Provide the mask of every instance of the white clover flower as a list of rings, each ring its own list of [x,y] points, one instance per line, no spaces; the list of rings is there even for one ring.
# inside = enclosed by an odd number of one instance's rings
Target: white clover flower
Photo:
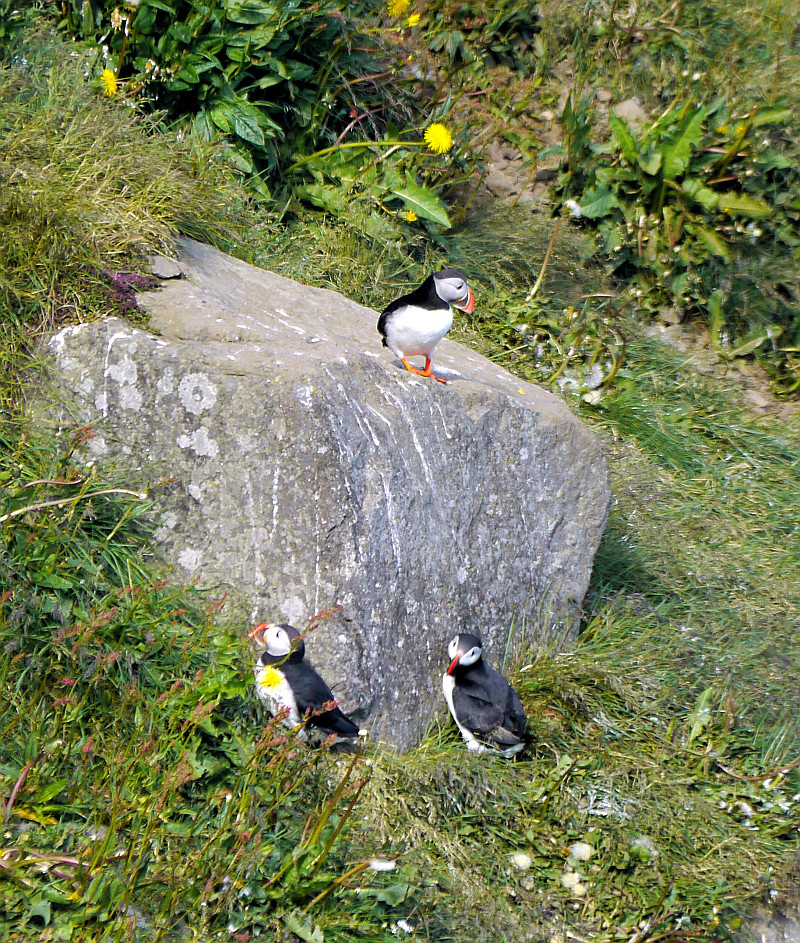
[[[594,850],[593,846],[586,842],[576,842],[569,847],[569,855],[579,861],[588,861],[594,853]]]
[[[530,869],[532,864],[532,860],[529,855],[520,852],[509,855],[509,860],[512,866],[521,871]]]

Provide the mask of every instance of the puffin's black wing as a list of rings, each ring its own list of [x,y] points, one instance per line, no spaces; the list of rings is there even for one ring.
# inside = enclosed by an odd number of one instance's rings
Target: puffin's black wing
[[[299,713],[305,718],[307,710],[311,712],[307,722],[326,732],[333,732],[345,737],[358,737],[358,729],[338,707],[320,712],[320,708],[325,704],[334,700],[334,696],[326,683],[315,670],[303,662],[296,664],[286,662],[282,665],[282,669],[293,691]]]
[[[384,340],[384,346],[387,346],[385,342],[387,318],[395,311],[408,306],[417,306],[432,310],[449,308],[449,303],[440,298],[435,288],[434,275],[429,275],[422,284],[411,292],[391,302],[383,311],[378,319],[377,328]]]
[[[466,675],[461,684],[454,687],[454,705],[460,716],[471,718],[462,722],[467,728],[504,748],[517,745],[527,739],[526,731],[527,721],[522,704],[518,696],[506,679],[490,666],[482,662]],[[456,705],[456,693],[463,699],[463,707]]]
[[[509,684],[509,696],[506,708],[506,715],[503,726],[507,728],[520,739],[528,739],[527,728],[527,720],[522,702],[514,689]]]
[[[454,709],[460,723],[470,731],[477,734],[488,735],[503,722],[504,712],[500,705],[492,703],[479,693],[472,693],[457,683],[453,688],[452,697]]]

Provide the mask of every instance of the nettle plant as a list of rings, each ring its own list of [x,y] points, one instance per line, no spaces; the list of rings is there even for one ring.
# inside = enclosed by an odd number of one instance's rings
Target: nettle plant
[[[594,144],[588,96],[576,101],[569,99],[563,112],[565,165],[558,182],[564,205],[576,216],[597,228],[598,240],[612,274],[628,280],[632,301],[639,310],[652,313],[675,307],[678,316],[699,316],[707,320],[714,345],[728,359],[757,352],[765,356],[783,393],[800,388],[800,281],[786,271],[785,258],[800,254],[800,196],[797,169],[783,151],[784,129],[791,112],[781,107],[754,107],[743,116],[719,100],[706,105],[673,103],[655,122],[636,132],[621,118],[609,113],[610,140]]]
[[[435,119],[419,110],[410,91],[413,77],[402,78],[401,67],[405,54],[400,27],[391,17],[381,22],[372,4],[348,5],[340,0],[326,0],[310,5],[297,0],[147,0],[121,7],[113,0],[66,0],[63,24],[72,34],[99,45],[103,53],[95,65],[107,94],[128,94],[145,101],[171,119],[191,118],[195,130],[206,140],[223,133],[232,144],[232,162],[261,196],[290,208],[296,200],[332,212],[359,207],[362,216],[419,218],[447,227],[449,220],[436,191],[460,173],[458,162],[449,155],[436,162],[453,145],[425,148],[421,130]],[[384,238],[386,233],[376,221],[371,234]]]

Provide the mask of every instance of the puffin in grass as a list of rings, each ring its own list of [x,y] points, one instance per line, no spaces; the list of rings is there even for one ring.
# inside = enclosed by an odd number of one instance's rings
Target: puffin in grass
[[[520,699],[507,680],[482,659],[482,641],[471,633],[462,633],[455,636],[448,645],[449,666],[443,677],[443,691],[451,714],[467,744],[468,749],[480,753],[489,752],[509,758],[523,750],[529,741],[526,716]]]
[[[418,288],[390,303],[380,315],[377,326],[383,345],[399,357],[406,369],[423,377],[431,377],[442,383],[448,382],[431,371],[431,359],[434,348],[450,329],[453,321],[453,307],[470,314],[474,309],[474,297],[463,274],[455,269],[445,269],[429,276]],[[425,370],[413,366],[406,358],[420,355],[425,357]]]
[[[335,735],[340,740],[352,742],[359,737],[359,729],[335,704],[335,699],[329,687],[318,673],[304,661],[305,646],[299,630],[287,624],[260,623],[249,634],[260,651],[254,670],[256,694],[273,716],[284,713],[283,724],[293,729],[299,727],[298,738],[307,741],[309,731],[316,731],[325,736]]]

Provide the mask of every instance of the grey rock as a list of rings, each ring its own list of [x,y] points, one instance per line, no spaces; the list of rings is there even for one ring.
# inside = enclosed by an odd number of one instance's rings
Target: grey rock
[[[637,128],[646,123],[650,120],[648,115],[641,106],[635,99],[629,99],[614,105],[610,108],[616,116],[623,119],[633,128]]]
[[[151,272],[157,278],[165,280],[181,278],[183,274],[181,267],[177,262],[162,255],[156,255],[151,260]]]
[[[659,309],[659,318],[664,324],[671,325],[676,325],[682,323],[684,317],[683,313],[680,309],[673,306],[665,306]]]
[[[744,921],[742,926],[735,936],[737,943],[800,943],[800,911],[795,907],[789,907],[787,913],[783,913],[780,909],[761,906],[757,908],[755,913]]]
[[[436,348],[435,367],[452,381],[447,386],[409,374],[379,342],[376,313],[328,290],[309,288],[185,239],[179,261],[185,277],[136,298],[151,320],[152,334],[119,319],[65,328],[47,341],[52,358],[45,387],[59,404],[49,409],[49,422],[75,421],[94,425],[97,435],[88,442],[89,459],[128,468],[132,484],[169,478],[168,491],[157,491],[158,543],[180,578],[228,590],[242,614],[243,632],[253,620],[289,621],[301,628],[321,609],[343,607],[307,639],[307,652],[344,707],[377,738],[406,749],[416,743],[433,715],[447,712],[440,688],[448,641],[458,630],[478,631],[495,666],[502,667],[505,650],[516,653],[546,640],[562,642],[574,635],[595,552],[606,521],[610,498],[606,465],[597,440],[555,396],[522,381],[463,346],[445,340]]]

